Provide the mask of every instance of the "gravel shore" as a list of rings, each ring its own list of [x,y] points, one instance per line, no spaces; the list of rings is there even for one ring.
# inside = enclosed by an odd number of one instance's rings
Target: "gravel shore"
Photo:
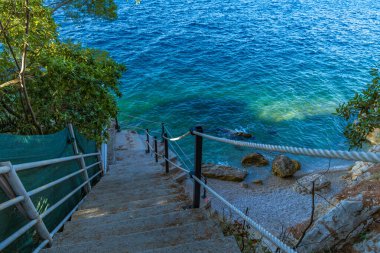
[[[264,179],[262,185],[258,185],[253,183],[248,183],[250,188],[243,188],[240,183],[223,181],[214,179],[209,179],[208,184],[230,202],[241,210],[249,209],[248,215],[255,221],[274,234],[279,235],[283,229],[304,221],[310,216],[312,199],[310,194],[304,195],[298,193],[293,190],[293,186],[296,180],[308,174],[296,173],[293,177],[284,179],[273,176]],[[322,192],[318,192],[321,196],[316,195],[316,204],[328,205],[332,197],[343,189],[345,184],[341,177],[346,174],[347,170],[325,172],[326,177],[331,181],[331,187]],[[218,200],[214,198],[210,193],[207,197],[212,201],[212,208],[221,213],[229,213],[228,208]]]

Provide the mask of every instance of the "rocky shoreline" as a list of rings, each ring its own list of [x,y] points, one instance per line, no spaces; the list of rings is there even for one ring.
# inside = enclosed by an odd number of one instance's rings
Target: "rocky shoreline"
[[[235,206],[242,210],[248,210],[249,216],[274,234],[294,245],[303,237],[297,248],[298,252],[320,252],[327,249],[334,249],[334,252],[380,252],[380,236],[376,225],[379,214],[380,204],[380,189],[380,164],[357,162],[353,166],[339,170],[326,170],[319,174],[313,173],[304,174],[299,171],[290,177],[282,178],[275,176],[271,176],[259,181],[245,182],[241,183],[224,181],[216,179],[209,179],[208,184]],[[228,214],[229,212],[220,201],[209,195],[207,197],[211,202],[213,209],[220,213]],[[380,147],[376,146],[372,151],[380,152]],[[313,220],[310,226],[311,213],[313,213]],[[312,194],[312,187],[314,183],[314,194]],[[363,238],[363,234],[368,235],[368,238]],[[315,208],[311,207],[314,200]]]

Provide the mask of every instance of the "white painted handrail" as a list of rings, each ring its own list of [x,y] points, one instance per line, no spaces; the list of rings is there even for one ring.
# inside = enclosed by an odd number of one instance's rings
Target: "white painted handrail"
[[[46,227],[42,220],[46,216],[57,208],[82,188],[86,186],[97,176],[103,172],[100,170],[56,203],[49,208],[43,213],[39,214],[33,204],[30,200],[30,197],[38,193],[50,188],[91,168],[97,165],[100,165],[101,161],[98,161],[82,169],[60,178],[54,181],[29,191],[18,196],[0,204],[0,211],[24,201],[27,197],[29,205],[33,205],[33,208],[26,210],[29,213],[33,213],[33,217],[36,217],[26,224],[0,243],[0,251],[4,249],[19,237],[35,225],[39,225],[42,229]],[[53,164],[57,164],[92,156],[99,156],[101,153],[92,153],[88,154],[84,154],[41,161],[12,165],[7,162],[5,166],[1,165],[0,168],[0,174],[5,174],[13,172],[13,181],[17,182],[21,183],[16,172],[19,171],[36,168]],[[37,252],[47,245],[51,240],[51,238],[57,231],[51,233],[47,232],[49,239],[44,239],[42,243],[33,252]],[[24,187],[22,185],[20,189],[12,189],[16,192],[23,192]],[[65,218],[59,225],[61,227],[71,215]],[[76,210],[81,202],[69,213],[71,214]],[[12,188],[17,188],[14,182]]]
[[[12,166],[14,167],[16,171],[20,171],[30,169],[36,168],[49,165],[65,162],[87,157],[100,155],[98,154],[100,153],[92,153],[88,154],[84,154],[66,157],[46,160],[34,162],[20,164],[14,165]]]

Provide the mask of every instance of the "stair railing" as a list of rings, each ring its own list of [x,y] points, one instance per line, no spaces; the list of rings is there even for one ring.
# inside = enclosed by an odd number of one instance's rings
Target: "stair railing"
[[[209,186],[207,185],[207,181],[203,182],[202,179],[202,166],[203,138],[204,138],[222,143],[268,151],[274,151],[293,154],[327,158],[334,158],[355,161],[359,161],[372,162],[376,163],[380,162],[380,154],[369,152],[345,151],[337,150],[315,149],[306,148],[264,144],[251,142],[247,142],[227,139],[214,136],[203,133],[203,128],[199,126],[193,128],[188,132],[180,136],[173,138],[172,136],[168,137],[166,131],[167,127],[161,122],[161,134],[166,150],[169,142],[175,142],[184,138],[190,134],[195,137],[195,147],[193,171],[186,169],[171,161],[165,151],[165,156],[161,156],[165,161],[166,172],[168,172],[168,163],[185,172],[189,173],[190,177],[194,180],[193,197],[193,208],[200,208],[201,188],[202,186],[205,192],[206,188],[210,193],[222,202],[270,241],[280,249],[288,253],[296,253],[295,249],[291,248],[241,211],[225,199]],[[154,148],[156,157],[160,156]],[[182,156],[176,155],[181,159]],[[148,141],[146,145],[150,145]],[[141,118],[134,117],[134,118],[141,119]]]
[[[91,181],[96,177],[103,174],[107,164],[101,159],[107,155],[101,152],[84,154],[80,154],[76,145],[74,136],[74,151],[76,155],[46,160],[17,164],[13,164],[10,162],[0,162],[0,185],[3,189],[10,199],[0,204],[0,211],[16,205],[20,212],[24,214],[30,221],[2,241],[0,243],[0,252],[31,228],[35,227],[39,236],[43,239],[39,246],[32,252],[38,252],[46,246],[52,244],[53,237],[78,208],[86,196],[81,200],[53,230],[49,232],[43,220],[48,215],[64,203],[72,196],[83,188],[85,189],[87,194],[91,189]],[[27,191],[19,177],[18,172],[37,168],[50,165],[63,163],[76,160],[80,161],[81,169],[31,190]],[[84,180],[81,184],[44,211],[39,213],[35,205],[31,199],[31,197],[80,174],[84,175]],[[89,178],[87,171],[95,166],[99,166],[101,169]],[[87,166],[84,158],[97,156],[97,161]],[[74,133],[72,127],[68,129],[73,136]],[[106,152],[106,148],[103,147],[103,152]]]

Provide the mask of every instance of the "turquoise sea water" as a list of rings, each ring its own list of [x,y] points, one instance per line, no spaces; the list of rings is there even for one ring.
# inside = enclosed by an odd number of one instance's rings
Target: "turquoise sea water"
[[[183,133],[192,126],[201,124],[207,132],[223,136],[227,135],[224,129],[241,129],[253,133],[257,142],[317,148],[348,149],[342,133],[344,122],[332,114],[339,103],[352,97],[355,91],[361,90],[370,79],[369,70],[380,61],[380,2],[348,0],[343,1],[313,0],[240,0],[231,2],[218,0],[182,1],[143,1],[139,6],[124,0],[117,0],[119,19],[113,22],[90,18],[81,21],[65,20],[59,14],[55,17],[61,25],[61,37],[82,43],[86,46],[107,50],[118,61],[126,64],[128,70],[123,77],[121,89],[124,95],[119,101],[120,119],[127,124],[159,129],[159,125],[146,123],[128,118],[129,114],[155,121],[167,123],[174,135]],[[238,166],[241,157],[250,151],[207,141],[205,145],[206,161],[223,162]],[[326,160],[299,157],[306,170],[326,168]],[[180,143],[189,154],[193,151],[192,139]]]

